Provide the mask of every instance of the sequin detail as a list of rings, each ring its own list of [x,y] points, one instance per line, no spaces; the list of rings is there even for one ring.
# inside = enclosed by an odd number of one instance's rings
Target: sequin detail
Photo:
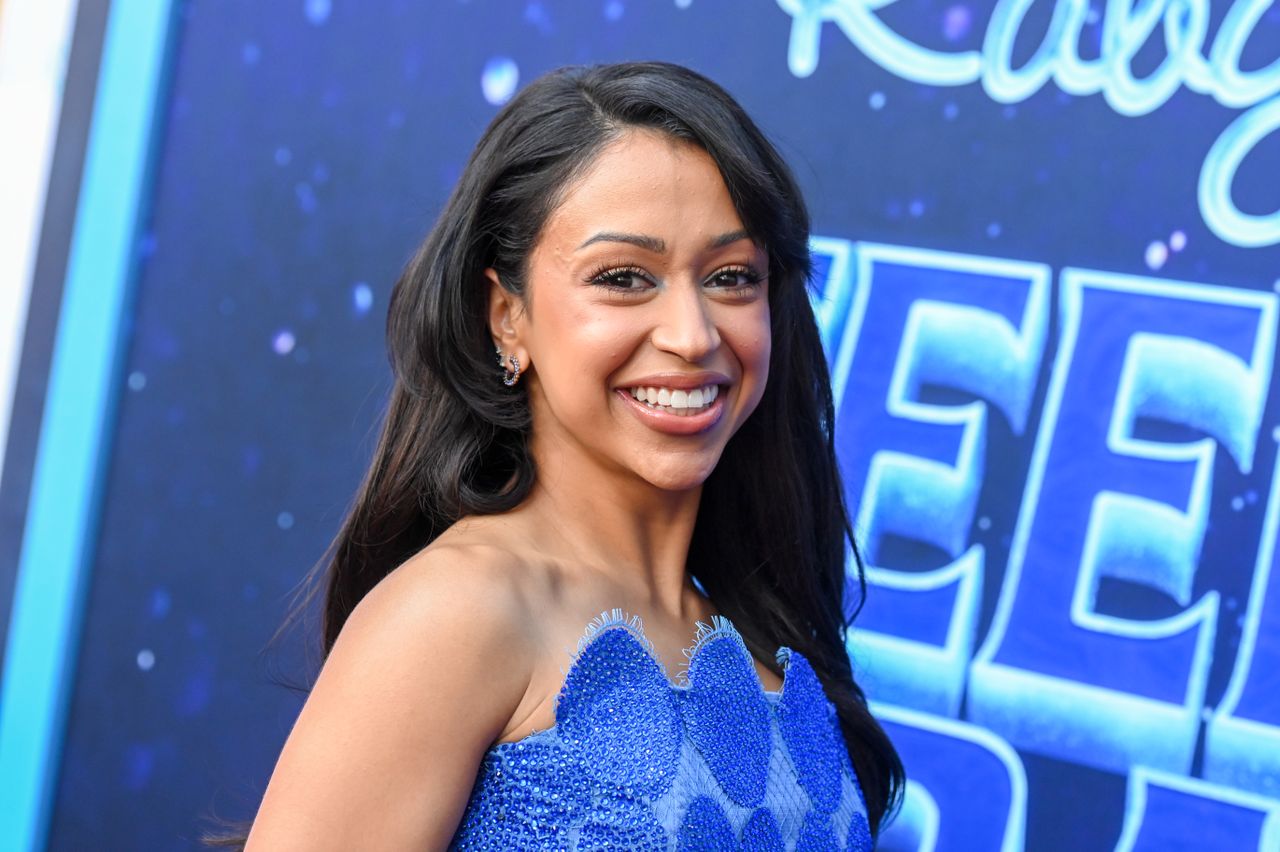
[[[733,828],[720,805],[708,795],[700,795],[691,802],[681,825],[677,839],[677,852],[737,852],[738,845]]]
[[[812,667],[802,655],[785,648],[779,650],[779,659],[790,658],[786,670],[786,688],[777,709],[780,720],[782,734],[802,785],[809,794],[815,807],[824,813],[830,813],[837,807],[841,794],[841,763],[838,744],[829,716],[834,712]]]
[[[688,668],[689,689],[682,705],[683,719],[689,734],[724,789],[735,802],[747,807],[754,807],[762,802],[772,749],[772,731],[763,689],[748,650],[740,637],[725,620],[713,615],[714,630],[698,637]]]
[[[604,797],[592,808],[573,848],[577,850],[637,850],[641,852],[667,852],[670,847],[669,837],[661,824],[656,819],[646,803],[624,796]]]
[[[795,848],[795,852],[841,852],[831,826],[830,818],[827,814],[811,811],[805,817],[801,828],[800,835]]]
[[[669,787],[674,776],[682,737],[678,701],[662,668],[630,631],[617,629],[604,631],[578,655],[556,703],[556,722],[569,747],[601,782],[632,786],[642,794],[660,797]]]
[[[785,849],[781,833],[777,821],[770,810],[762,807],[754,811],[743,829],[741,841],[741,852],[781,852]]]
[[[862,811],[854,811],[848,830],[845,849],[849,852],[856,852],[860,850],[868,850],[874,848],[867,817]]]
[[[472,799],[476,806],[467,810],[455,837],[456,848],[463,850],[484,850],[500,848],[566,848],[568,839],[566,829],[585,815],[589,802],[590,779],[577,762],[561,748],[536,742],[521,742],[506,750],[486,754]]]
[[[685,676],[672,683],[637,618],[616,609],[593,620],[581,638],[555,702],[555,726],[518,740],[492,746],[486,753],[450,850],[708,849],[779,850],[837,848],[832,826],[844,827],[849,852],[872,850],[861,791],[835,721],[835,712],[804,656],[785,647],[777,652],[784,671],[781,691],[764,692],[742,639],[727,619],[714,615],[710,626],[700,623]]]

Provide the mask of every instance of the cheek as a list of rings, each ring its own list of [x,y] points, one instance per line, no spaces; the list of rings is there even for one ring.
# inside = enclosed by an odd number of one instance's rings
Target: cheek
[[[583,379],[599,384],[623,366],[634,346],[635,322],[627,322],[623,312],[602,310],[597,306],[571,306],[548,317],[545,323],[540,316],[537,326],[537,364],[540,379],[550,395],[567,399],[576,396],[584,402],[588,395],[583,393]]]
[[[737,420],[739,424],[753,413],[764,393],[769,372],[771,354],[772,334],[769,309],[766,302],[759,310],[739,312],[721,325],[722,339],[727,343],[739,365],[741,382]]]
[[[770,314],[767,303],[762,303],[760,309],[735,317],[725,332],[730,339],[731,345],[743,371],[743,380],[762,387],[767,377],[771,352],[771,331]]]

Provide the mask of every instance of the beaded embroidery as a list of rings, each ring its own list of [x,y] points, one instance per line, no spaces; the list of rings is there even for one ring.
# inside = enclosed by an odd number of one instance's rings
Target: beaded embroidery
[[[784,646],[776,653],[783,670],[783,687],[775,693],[764,690],[745,642],[727,618],[713,614],[711,626],[698,622],[694,647],[683,651],[690,663],[673,684],[644,633],[640,619],[616,609],[594,618],[579,641],[555,704],[555,725],[517,741],[497,744],[486,752],[461,821],[449,848],[459,850],[769,850],[864,852],[872,849],[863,796],[839,730],[836,712],[804,655]]]

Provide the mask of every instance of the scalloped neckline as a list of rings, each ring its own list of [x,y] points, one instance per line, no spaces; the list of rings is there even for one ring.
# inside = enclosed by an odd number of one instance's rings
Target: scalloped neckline
[[[776,705],[783,697],[790,668],[790,655],[795,652],[787,646],[780,646],[775,656],[784,668],[778,690],[765,690],[755,665],[755,660],[735,627],[727,617],[717,614],[711,615],[711,625],[696,619],[694,644],[681,650],[686,659],[684,670],[677,672],[676,682],[669,677],[665,663],[657,654],[650,639],[644,634],[642,618],[637,614],[627,617],[620,607],[594,617],[586,626],[571,657],[568,667],[561,670],[564,677],[553,699],[552,710],[554,717],[571,675],[585,651],[611,629],[625,629],[636,640],[645,656],[655,663],[668,688],[677,693],[687,693],[693,688],[687,676],[696,657],[704,647],[714,639],[727,636],[738,642],[750,661],[751,671],[767,704]],[[520,739],[495,743],[486,750],[485,755],[553,736],[559,730],[559,721],[554,721],[551,726],[533,731]]]
[[[651,641],[644,632],[642,618],[638,615],[632,615],[628,619],[623,610],[616,608],[608,615],[602,613],[588,624],[572,656],[569,668],[564,671],[566,680],[585,651],[607,630],[620,627],[630,632],[640,645],[644,652],[657,666],[671,689],[680,692],[686,692],[692,687],[687,678],[694,660],[703,647],[714,639],[726,636],[738,642],[749,660],[756,681],[765,695],[780,698],[785,687],[787,663],[783,661],[782,685],[776,690],[765,690],[756,668],[754,657],[746,647],[734,625],[727,617],[717,614],[711,615],[711,624],[696,619],[694,644],[681,650],[686,661],[683,669],[677,672],[674,680],[669,676],[665,662],[659,657]],[[563,689],[563,685],[557,693],[557,700]]]

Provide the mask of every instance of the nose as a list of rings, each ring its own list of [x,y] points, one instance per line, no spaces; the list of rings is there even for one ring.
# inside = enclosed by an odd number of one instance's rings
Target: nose
[[[658,306],[658,318],[651,336],[654,347],[673,353],[690,362],[698,362],[717,349],[721,343],[719,332],[710,314],[706,300],[696,285],[691,287],[678,286],[669,288]]]

